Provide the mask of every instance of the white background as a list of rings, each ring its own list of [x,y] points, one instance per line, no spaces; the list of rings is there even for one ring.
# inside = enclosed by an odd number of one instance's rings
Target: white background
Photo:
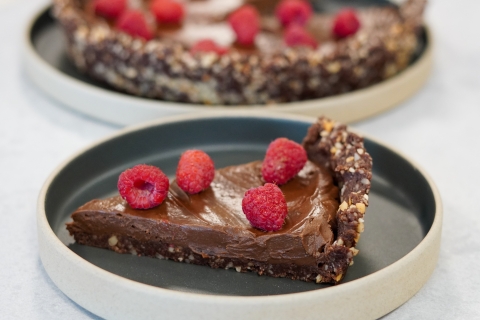
[[[445,215],[441,250],[438,265],[429,281],[411,300],[385,317],[385,319],[480,319],[480,207],[477,203],[480,191],[480,0],[431,0],[426,15],[436,39],[434,71],[425,87],[415,96],[391,111],[371,119],[354,124],[355,128],[379,138],[407,154],[427,170],[437,184],[443,199]],[[26,76],[21,63],[21,43],[25,26],[30,17],[46,4],[46,0],[0,0],[0,318],[45,319],[90,319],[96,317],[73,302],[57,289],[45,272],[39,260],[35,217],[37,196],[45,179],[58,164],[75,152],[96,140],[114,132],[120,128],[84,116],[56,103],[34,86]]]

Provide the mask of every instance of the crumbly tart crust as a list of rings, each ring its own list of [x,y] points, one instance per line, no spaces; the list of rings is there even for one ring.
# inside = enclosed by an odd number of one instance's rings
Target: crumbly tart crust
[[[167,231],[175,227],[172,223],[156,222],[112,210],[85,209],[88,203],[72,215],[74,221],[67,224],[67,229],[74,237],[77,243],[109,249],[121,253],[127,253],[207,266],[214,268],[234,268],[238,273],[251,271],[263,275],[288,278],[319,283],[339,283],[344,277],[349,266],[353,264],[353,257],[359,252],[355,247],[364,228],[364,216],[368,202],[368,196],[370,188],[372,161],[363,144],[363,139],[354,133],[348,131],[345,126],[324,118],[320,118],[309,129],[303,144],[311,161],[327,169],[338,188],[340,202],[338,209],[332,208],[332,218],[336,221],[330,224],[334,235],[329,242],[320,246],[313,244],[304,249],[300,241],[298,245],[307,252],[302,261],[273,259],[276,261],[247,258],[242,253],[231,255],[216,254],[211,251],[194,252],[189,246],[175,243],[175,237],[167,234],[155,234],[148,230],[160,230],[165,227]],[[265,233],[258,238],[277,237],[276,233]],[[233,238],[236,244],[240,239],[230,232],[226,233]],[[118,203],[111,205],[107,201],[105,207],[115,207]],[[212,243],[212,247],[222,247],[219,243]],[[131,225],[136,225],[136,229],[130,229]],[[317,229],[316,233],[320,236],[321,230]],[[305,263],[305,258],[311,262]],[[239,231],[241,235],[245,231]],[[245,239],[239,242],[245,243]]]
[[[336,214],[337,224],[337,235],[335,243],[325,246],[326,258],[324,262],[328,267],[333,266],[338,281],[342,279],[346,272],[348,266],[353,264],[353,256],[357,255],[359,251],[355,247],[360,238],[360,234],[364,231],[364,216],[369,203],[369,197],[372,175],[372,158],[364,147],[363,138],[356,134],[348,131],[346,126],[321,117],[309,129],[307,135],[304,139],[303,144],[311,161],[324,165],[330,170],[337,184],[340,188],[340,205]],[[346,260],[337,259],[341,256],[346,256]]]
[[[246,54],[234,50],[222,56],[212,53],[201,53],[193,56],[183,44],[166,39],[142,40],[117,31],[106,23],[91,23],[81,8],[82,0],[53,0],[55,16],[66,33],[68,54],[78,69],[94,78],[107,83],[117,89],[134,95],[171,101],[216,105],[234,105],[271,104],[319,98],[347,92],[366,87],[392,77],[407,67],[418,45],[418,34],[422,24],[422,17],[426,0],[408,0],[399,8],[370,8],[359,12],[363,26],[355,35],[343,40],[326,42],[317,49],[298,49],[288,48],[267,54],[258,53]]]

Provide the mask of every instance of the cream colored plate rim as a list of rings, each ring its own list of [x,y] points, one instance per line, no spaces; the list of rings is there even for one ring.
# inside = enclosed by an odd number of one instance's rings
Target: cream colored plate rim
[[[369,275],[353,281],[320,290],[290,294],[270,296],[240,297],[209,295],[176,291],[155,287],[129,280],[104,270],[84,260],[65,246],[58,238],[49,225],[44,207],[47,189],[60,171],[71,161],[89,149],[115,137],[150,126],[201,118],[255,117],[294,120],[312,123],[316,118],[294,115],[273,115],[265,113],[254,114],[244,111],[220,112],[205,115],[179,115],[156,120],[126,129],[91,145],[74,155],[56,168],[42,187],[37,203],[37,220],[40,256],[45,269],[55,284],[70,298],[83,307],[102,317],[120,319],[146,319],[159,316],[178,319],[189,319],[196,316],[207,319],[224,319],[227,314],[229,319],[265,319],[265,317],[280,319],[316,319],[320,316],[331,319],[343,319],[347,318],[364,319],[378,318],[393,310],[411,298],[426,282],[435,268],[438,259],[443,215],[441,200],[438,190],[428,174],[413,161],[401,153],[370,137],[372,141],[390,149],[413,164],[427,180],[433,192],[436,205],[435,217],[430,230],[421,242],[405,256],[389,266]]]
[[[139,123],[153,119],[171,115],[191,113],[199,113],[223,111],[246,110],[250,112],[261,112],[265,110],[272,112],[279,112],[312,116],[324,115],[342,122],[348,123],[364,119],[385,111],[397,105],[413,95],[424,85],[431,71],[433,60],[433,39],[430,29],[426,26],[427,38],[427,45],[422,56],[404,71],[392,78],[370,87],[341,95],[318,99],[281,104],[274,106],[257,105],[249,106],[210,106],[179,103],[142,98],[109,91],[81,81],[64,74],[47,63],[36,51],[30,39],[31,31],[35,22],[48,7],[42,10],[33,17],[28,24],[24,33],[22,56],[25,68],[27,74],[35,84],[50,96],[64,105],[92,117],[111,123],[124,126]]]

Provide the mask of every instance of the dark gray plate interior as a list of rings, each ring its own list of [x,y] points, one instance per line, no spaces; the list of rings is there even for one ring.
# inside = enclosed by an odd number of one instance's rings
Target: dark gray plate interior
[[[95,80],[79,72],[70,61],[66,53],[66,41],[63,33],[60,27],[51,16],[50,9],[47,9],[36,19],[30,32],[30,39],[33,46],[36,51],[41,58],[50,65],[65,75],[88,84],[105,89],[105,90],[122,94],[127,94],[117,91],[106,84]],[[319,0],[314,3],[318,11],[336,11],[342,6],[357,6],[382,5],[391,5],[388,1],[382,0],[345,0],[341,1],[325,0]],[[427,41],[425,32],[421,33],[419,46],[412,60],[412,63],[418,59],[424,51]]]
[[[87,151],[74,159],[55,178],[47,191],[45,209],[49,223],[56,234],[73,251],[81,257],[99,267],[126,278],[159,287],[185,291],[229,295],[272,295],[321,289],[329,286],[255,275],[251,273],[238,273],[233,270],[216,270],[205,267],[149,258],[118,254],[107,250],[72,244],[64,225],[73,211],[86,201],[115,194],[117,178],[120,172],[138,163],[147,163],[159,166],[169,175],[173,177],[180,152],[190,148],[201,148],[210,154],[218,168],[263,158],[267,145],[275,138],[284,136],[300,142],[306,133],[309,123],[291,120],[240,117],[234,118],[200,119],[166,124],[147,128],[111,139]],[[366,146],[374,161],[374,176],[369,208],[366,217],[366,229],[359,244],[360,254],[355,258],[355,263],[349,270],[344,283],[363,277],[386,267],[404,256],[420,243],[432,225],[436,208],[432,191],[424,177],[406,160],[387,148],[366,139]]]

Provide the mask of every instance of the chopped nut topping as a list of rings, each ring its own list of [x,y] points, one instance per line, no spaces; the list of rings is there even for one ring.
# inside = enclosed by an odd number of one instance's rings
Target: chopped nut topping
[[[108,240],[109,245],[111,246],[115,246],[118,242],[118,240],[116,236],[114,235],[112,235]]]
[[[356,207],[360,213],[363,213],[361,214],[365,213],[365,208],[366,210],[365,204],[361,203],[357,203],[356,206]]]
[[[341,64],[338,62],[332,62],[334,63],[329,63],[326,67],[327,70],[331,73],[337,73],[339,72],[341,68]]]
[[[344,201],[339,207],[339,209],[343,211],[347,209],[348,207],[348,205],[346,201]]]
[[[360,233],[364,232],[364,223],[360,222],[359,223],[357,227],[357,231]]]
[[[331,132],[334,126],[334,122],[332,121],[324,120],[322,124],[323,124],[324,130],[328,132]]]
[[[351,247],[349,250],[352,252],[353,256],[356,256],[358,254],[359,250],[354,247]]]
[[[358,242],[360,238],[360,235],[362,234],[358,233],[354,239],[355,243],[359,243]]]

